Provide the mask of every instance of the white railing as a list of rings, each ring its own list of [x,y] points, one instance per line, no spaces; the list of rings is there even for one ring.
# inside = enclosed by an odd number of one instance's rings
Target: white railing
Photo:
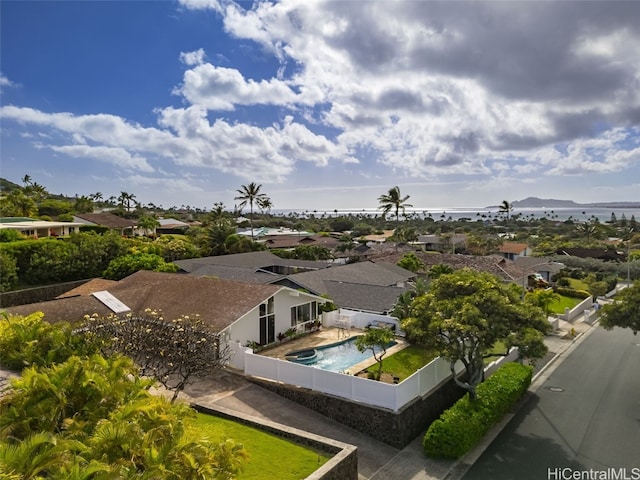
[[[244,374],[250,375],[306,388],[374,406],[385,408],[396,411],[416,398],[426,395],[432,391],[441,383],[451,377],[449,362],[438,357],[399,384],[389,384],[294,363],[289,361],[262,356],[248,350],[244,355]],[[456,366],[456,373],[460,373],[464,367],[459,362]]]
[[[400,323],[397,318],[391,316],[354,311],[340,308],[342,309],[323,313],[323,325],[328,327],[345,328],[366,329],[369,324],[376,322],[381,322],[395,325],[395,333],[402,335],[400,328]]]

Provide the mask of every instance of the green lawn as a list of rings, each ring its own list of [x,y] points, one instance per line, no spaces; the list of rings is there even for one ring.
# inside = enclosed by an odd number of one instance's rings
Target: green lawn
[[[558,314],[564,314],[566,308],[572,309],[577,305],[585,299],[574,298],[560,295],[560,299],[551,303],[550,308],[550,312]]]
[[[422,346],[416,345],[411,345],[388,357],[383,358],[383,364],[382,368],[383,372],[391,374],[396,377],[399,377],[400,381],[404,380],[438,356],[437,352],[432,349],[428,349]],[[372,370],[378,369],[376,364],[369,369]]]
[[[326,454],[319,453],[309,448],[293,443],[282,438],[236,422],[211,415],[199,414],[194,421],[194,427],[207,436],[210,441],[221,442],[229,438],[243,444],[249,455],[249,459],[239,479],[266,480],[297,480],[308,476],[324,464],[330,457]]]

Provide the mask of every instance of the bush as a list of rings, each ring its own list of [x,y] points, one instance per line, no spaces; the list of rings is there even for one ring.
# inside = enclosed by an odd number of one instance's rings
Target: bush
[[[0,365],[13,370],[21,370],[26,367],[37,366],[47,367],[57,363],[66,361],[71,355],[86,355],[97,351],[97,345],[90,341],[74,334],[72,326],[64,321],[53,325],[43,320],[43,312],[36,312],[27,316],[4,315],[0,320]]]
[[[532,367],[514,363],[508,363],[503,366],[484,382],[477,387],[477,401],[472,401],[467,394],[432,423],[425,435],[423,441],[423,447],[427,456],[441,458],[457,459],[478,443],[491,427],[495,424],[509,411],[528,389],[532,378]]]
[[[564,296],[574,298],[579,298],[583,299],[591,296],[591,293],[583,290],[577,290],[569,288],[563,287],[558,287],[555,292]]]

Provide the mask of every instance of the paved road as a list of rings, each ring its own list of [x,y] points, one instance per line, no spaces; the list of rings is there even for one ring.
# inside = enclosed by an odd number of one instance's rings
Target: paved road
[[[618,329],[609,332],[598,327],[547,378],[464,476],[464,480],[507,479],[536,480],[570,478],[591,478],[562,476],[577,470],[589,470],[626,469],[626,477],[607,476],[606,478],[640,479],[640,336],[634,336],[631,331]],[[561,473],[557,469],[571,469]]]

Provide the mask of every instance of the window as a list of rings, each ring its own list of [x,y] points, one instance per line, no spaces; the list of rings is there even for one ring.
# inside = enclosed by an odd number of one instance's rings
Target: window
[[[291,326],[294,327],[299,324],[302,323],[315,320],[318,318],[317,306],[317,302],[315,301],[309,303],[291,307]]]
[[[275,341],[275,318],[274,297],[270,297],[267,302],[260,305],[259,310],[260,345],[265,345]]]

